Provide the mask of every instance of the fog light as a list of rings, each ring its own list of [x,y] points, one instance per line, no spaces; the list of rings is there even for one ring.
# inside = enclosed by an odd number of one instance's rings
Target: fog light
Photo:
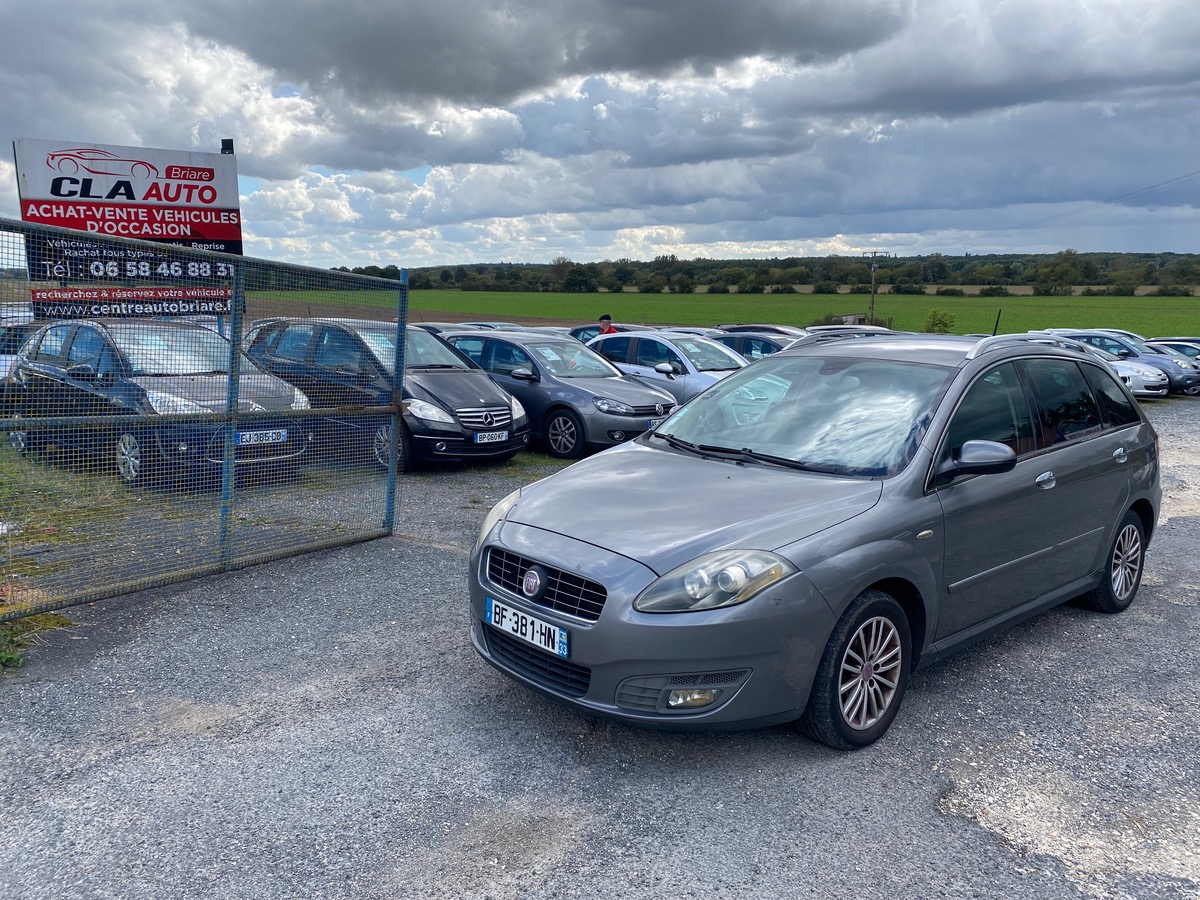
[[[721,689],[706,689],[690,688],[688,689],[672,690],[669,694],[667,700],[667,706],[672,709],[691,709],[704,707],[713,704],[722,694]]]
[[[615,431],[610,433],[611,439],[617,442],[625,441],[626,436],[623,431]]]
[[[178,447],[178,452],[182,454],[183,453],[187,453],[189,449],[189,445],[185,442],[179,442]]]
[[[444,452],[447,448],[446,442],[440,442],[440,441],[435,444],[435,450],[438,452]]]

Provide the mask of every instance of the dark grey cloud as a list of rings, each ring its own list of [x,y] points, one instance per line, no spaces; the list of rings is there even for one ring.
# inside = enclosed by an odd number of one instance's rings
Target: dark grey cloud
[[[327,265],[390,261],[413,265],[486,259],[545,260],[562,253],[587,258],[658,255],[748,256],[877,249],[954,252],[956,248],[1192,250],[1200,216],[1200,166],[1194,155],[1200,133],[1200,10],[1185,0],[753,0],[736,4],[706,0],[563,0],[557,3],[359,2],[113,0],[102,8],[77,0],[12,5],[0,38],[0,120],[8,136],[215,150],[225,136],[236,139],[250,252]],[[0,161],[0,215],[16,213],[11,164]]]
[[[365,100],[396,96],[421,106],[436,98],[471,105],[502,105],[555,84],[559,79],[612,71],[660,78],[686,69],[711,74],[717,66],[749,56],[779,57],[803,63],[827,60],[885,40],[902,29],[910,17],[913,0],[563,0],[514,0],[490,5],[471,0],[383,3],[371,0],[334,3],[297,3],[292,0],[210,0],[171,8],[198,36],[237,48],[295,82],[334,89]]]

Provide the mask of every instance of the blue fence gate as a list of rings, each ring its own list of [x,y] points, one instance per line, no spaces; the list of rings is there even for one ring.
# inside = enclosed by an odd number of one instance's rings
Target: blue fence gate
[[[388,535],[393,527],[398,473],[404,465],[398,415],[406,346],[407,278],[394,281],[153,243],[118,239],[0,219],[0,539],[0,621],[310,551]]]

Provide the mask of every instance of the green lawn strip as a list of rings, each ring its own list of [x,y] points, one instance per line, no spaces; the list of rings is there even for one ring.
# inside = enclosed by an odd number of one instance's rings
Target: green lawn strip
[[[437,318],[423,313],[446,313],[484,320],[551,320],[568,325],[595,321],[601,313],[608,313],[618,322],[712,326],[728,322],[772,323],[806,325],[849,314],[868,314],[871,297],[865,294],[682,294],[423,291],[409,293],[409,320]],[[929,295],[876,294],[875,321],[901,330],[921,331],[933,310],[953,316],[953,331],[960,333],[992,332],[999,315],[999,332],[1013,332],[1050,327],[1121,327],[1149,336],[1192,332],[1200,299],[1192,297],[1113,297],[1091,296],[1053,297],[1018,295],[1006,297],[936,296],[931,286]],[[272,304],[276,310],[295,306],[294,315],[328,315],[330,307],[376,307],[385,312],[395,308],[396,294],[386,291],[275,291],[248,291],[249,300]]]

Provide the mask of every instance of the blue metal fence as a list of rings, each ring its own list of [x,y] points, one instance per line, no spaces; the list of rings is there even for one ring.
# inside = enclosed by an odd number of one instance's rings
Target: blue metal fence
[[[0,218],[0,329],[30,335],[17,354],[0,358],[0,519],[0,621],[307,552],[388,535],[394,527],[399,460],[400,406],[408,299],[406,274],[391,280],[39,226]],[[376,359],[365,344],[359,366],[328,367],[330,380],[361,389],[371,377],[384,380],[382,391],[334,395],[269,368],[244,352],[254,333],[281,319],[313,323],[314,344],[334,331],[323,323],[354,322],[391,342],[390,359]]]

